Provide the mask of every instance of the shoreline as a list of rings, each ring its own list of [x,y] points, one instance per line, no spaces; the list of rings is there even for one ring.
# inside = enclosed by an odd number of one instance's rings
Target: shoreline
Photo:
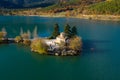
[[[60,17],[67,18],[73,18],[84,19],[93,20],[97,20],[110,21],[120,21],[120,16],[110,15],[83,15],[81,14],[76,16],[72,16],[58,15],[31,15],[29,16],[34,16],[47,17],[60,18]]]
[[[81,18],[93,20],[100,20],[113,21],[120,21],[120,16],[112,15],[79,15],[75,17],[80,18]]]
[[[120,21],[120,15],[111,15],[107,14],[105,15],[101,15],[97,14],[99,15],[95,14],[96,15],[90,14],[81,14],[73,15],[69,14],[71,15],[66,15],[66,12],[63,12],[59,13],[55,13],[51,14],[53,13],[47,14],[49,13],[43,13],[39,15],[29,14],[31,15],[27,14],[19,14],[9,15],[11,14],[3,15],[0,16],[33,16],[44,17],[57,18],[74,18],[83,19],[92,20],[96,20],[109,21]]]
[[[120,15],[91,15],[81,14],[73,16],[66,16],[65,14],[57,13],[55,14],[46,14],[42,15],[44,14],[38,15],[26,15],[22,14],[18,15],[8,15],[11,16],[33,16],[44,17],[57,18],[75,18],[82,19],[95,20],[109,21],[120,21]],[[7,16],[6,14],[5,16]]]

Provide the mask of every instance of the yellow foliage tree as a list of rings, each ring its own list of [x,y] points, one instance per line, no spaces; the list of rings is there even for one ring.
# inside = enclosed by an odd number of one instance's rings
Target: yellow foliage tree
[[[4,37],[4,33],[2,32],[0,32],[0,38],[3,38]]]
[[[33,40],[31,44],[31,47],[32,51],[37,52],[41,54],[47,54],[47,51],[48,47],[46,43],[45,43],[43,39],[42,39],[36,38],[38,39]]]
[[[23,45],[24,44],[29,46],[31,43],[32,42],[28,39],[27,39],[23,41]]]
[[[22,39],[20,36],[16,36],[15,38],[15,42],[19,43]]]
[[[80,37],[74,36],[76,37],[71,38],[69,44],[69,48],[75,50],[81,50],[82,46],[82,41]]]

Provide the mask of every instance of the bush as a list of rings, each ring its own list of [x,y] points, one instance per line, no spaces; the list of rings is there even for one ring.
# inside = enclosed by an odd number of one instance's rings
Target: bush
[[[22,41],[23,40],[21,36],[16,36],[15,41],[16,42],[18,43]]]
[[[23,41],[23,45],[24,44],[29,46],[31,43],[32,42],[28,39],[27,39]]]
[[[38,39],[33,40],[31,44],[31,50],[35,52],[37,52],[41,54],[47,54],[47,51],[48,47],[46,43],[45,43],[43,39],[42,39],[36,38]]]
[[[69,48],[73,50],[81,50],[82,46],[82,42],[81,38],[80,38],[76,36],[72,38],[71,37],[69,44]]]

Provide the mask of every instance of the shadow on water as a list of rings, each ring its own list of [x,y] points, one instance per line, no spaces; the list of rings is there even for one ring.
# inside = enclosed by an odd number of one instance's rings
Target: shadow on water
[[[99,45],[105,45],[111,43],[111,41],[105,40],[83,40],[83,49],[82,53],[102,53],[110,51],[112,49],[104,48],[103,48]]]
[[[69,59],[69,61],[72,61],[70,62],[77,60],[76,58],[79,58],[79,56],[66,56],[68,57],[64,56],[59,56],[45,55],[33,52],[32,52],[31,56],[32,55],[34,59],[44,62],[43,61],[51,59],[52,60],[61,61],[61,62],[65,61]]]

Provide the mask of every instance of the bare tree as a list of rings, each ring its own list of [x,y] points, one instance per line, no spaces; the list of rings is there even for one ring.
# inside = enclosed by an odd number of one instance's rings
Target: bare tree
[[[28,36],[29,40],[31,38],[31,34],[30,30],[27,31]]]
[[[33,34],[33,38],[37,38],[38,37],[37,30],[37,25],[34,29]]]
[[[4,38],[7,34],[6,30],[3,26],[2,31]]]
[[[20,30],[20,34],[22,37],[23,33],[24,33],[22,27]]]

